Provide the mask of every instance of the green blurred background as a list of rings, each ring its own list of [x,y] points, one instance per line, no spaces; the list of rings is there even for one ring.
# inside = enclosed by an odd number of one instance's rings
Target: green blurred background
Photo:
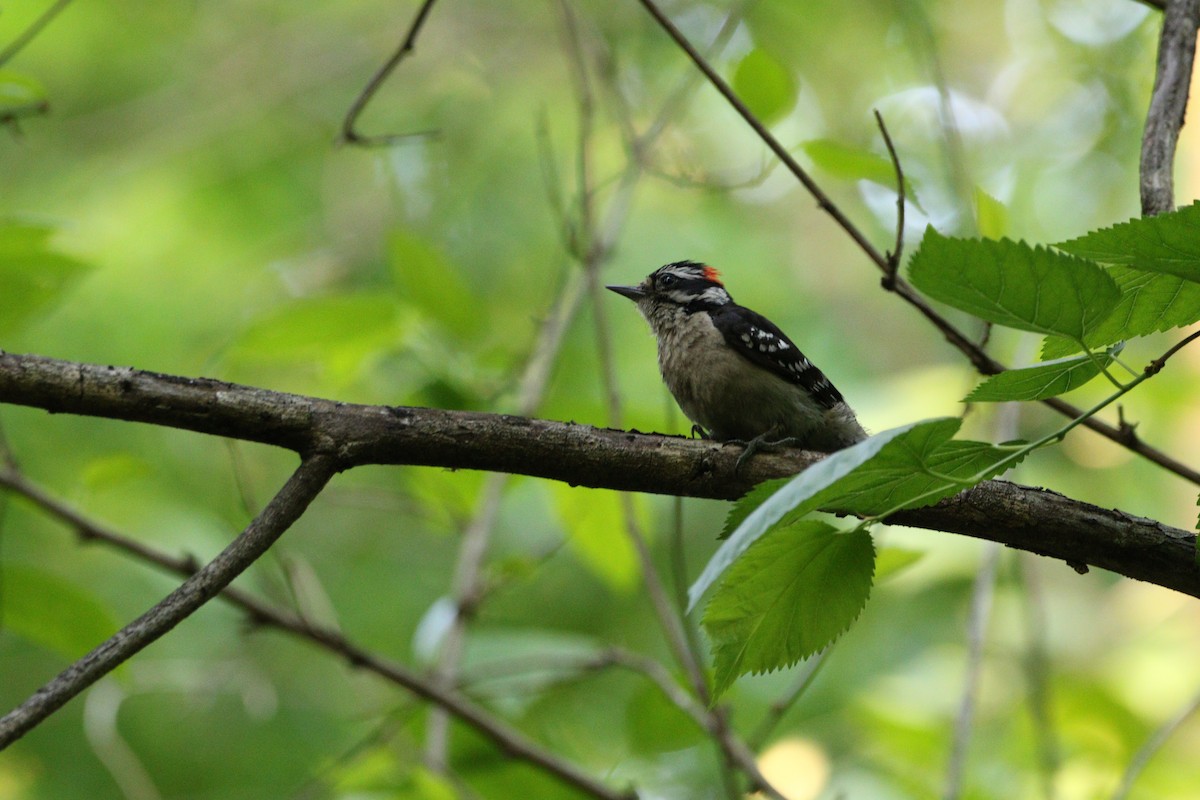
[[[365,132],[427,132],[379,149],[336,144],[343,113],[403,35],[416,3],[73,3],[4,69],[41,83],[51,109],[0,136],[0,216],[54,229],[53,248],[75,261],[37,274],[0,273],[0,349],[247,383],[349,401],[512,412],[519,407],[519,380],[555,299],[578,283],[581,267],[563,243],[579,193],[580,100],[562,8],[549,2],[445,2],[436,6],[417,47],[361,118]],[[744,15],[713,61],[881,249],[892,246],[895,204],[882,147],[871,109],[884,114],[913,189],[906,246],[911,253],[924,227],[1053,242],[1136,215],[1139,135],[1152,81],[1159,13],[1131,0],[863,0],[763,0],[749,4],[682,2],[663,4],[693,42],[712,42],[731,11]],[[691,73],[686,60],[636,3],[570,3],[590,81],[589,196],[612,246],[602,280],[630,284],[664,262],[690,257],[720,267],[735,298],[775,319],[835,381],[872,431],[958,411],[974,374],[915,312],[879,289],[878,274],[710,88],[694,83],[637,170],[629,170],[628,131],[644,132]],[[464,789],[420,768],[425,711],[409,697],[311,647],[245,624],[235,612],[214,602],[0,756],[0,798],[398,798],[574,796],[456,726],[450,756]],[[1096,571],[1081,577],[1058,561],[1001,553],[963,797],[1109,798],[1138,747],[1200,690],[1200,606],[1182,596]],[[878,540],[923,555],[877,588],[867,609],[774,736],[768,763],[791,797],[919,798],[941,792],[966,671],[966,616],[984,543],[946,534],[889,529]],[[240,583],[400,661],[425,670],[436,646],[438,600],[448,594],[462,531],[477,510],[483,476],[461,471],[367,468],[338,477],[307,515]],[[519,478],[506,484],[485,570],[495,586],[470,629],[465,671],[495,659],[560,657],[614,643],[667,660],[614,495]],[[288,454],[171,430],[3,407],[2,433],[27,474],[92,517],[169,552],[213,556],[268,498],[295,464]],[[171,589],[175,580],[99,546],[84,546],[25,502],[0,497],[0,700],[7,709]],[[687,720],[635,675],[604,672],[575,679],[484,680],[470,691],[536,739],[615,784],[632,779],[652,798],[719,797],[712,751]],[[580,304],[556,356],[538,416],[608,426],[599,343],[611,344],[626,428],[686,432],[657,376],[651,335],[630,305],[612,296]],[[1083,431],[1020,466],[1012,478],[1191,529],[1196,488]],[[1200,442],[1195,348],[1130,398],[1123,411],[1144,439],[1195,465]],[[1200,789],[1200,720],[1191,718],[1149,763],[1130,797],[1194,799]],[[686,500],[682,520],[693,570],[712,552],[725,504]],[[1012,419],[981,408],[969,415],[969,435],[997,439],[1049,430],[1049,411],[1029,406]],[[741,680],[732,695],[736,721],[750,727],[795,672]],[[637,509],[664,565],[674,501],[638,496]],[[1200,186],[1200,146],[1184,129],[1176,202],[1189,203]],[[49,5],[22,1],[2,9],[0,42],[10,41]],[[1016,366],[1036,360],[1037,340],[998,335],[992,352]],[[1126,349],[1133,365],[1160,354],[1171,334]]]

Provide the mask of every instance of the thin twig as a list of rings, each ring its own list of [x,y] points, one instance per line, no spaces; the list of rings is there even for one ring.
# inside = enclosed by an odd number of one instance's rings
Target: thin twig
[[[985,547],[981,565],[977,574],[970,608],[967,631],[968,651],[964,687],[954,728],[954,732],[945,788],[943,795],[944,800],[957,800],[961,795],[969,742],[980,685],[982,669],[984,643],[996,578],[998,560],[1001,549],[997,543],[988,543]]]
[[[0,719],[0,749],[4,748],[38,725],[68,701],[142,649],[165,634],[211,599],[262,555],[299,517],[335,473],[339,465],[332,457],[318,454],[305,458],[272,500],[241,534],[214,559],[190,577],[155,606],[70,666],[15,709]]]
[[[1171,718],[1153,733],[1135,754],[1127,767],[1120,784],[1113,796],[1112,800],[1126,800],[1135,782],[1149,762],[1183,724],[1200,710],[1200,693],[1198,693]]]
[[[830,215],[873,263],[887,275],[889,270],[887,258],[867,240],[863,234],[817,185],[766,127],[749,109],[652,0],[640,0],[642,4],[761,139],[817,201],[819,207]],[[1004,365],[992,358],[936,310],[906,282],[897,277],[891,290],[915,308],[940,332],[947,341],[965,355],[975,368],[983,375],[993,375],[1007,370]],[[1117,428],[1097,418],[1089,418],[1083,423],[1085,427],[1123,446],[1171,472],[1200,486],[1200,472],[1184,464],[1137,438],[1132,439]],[[1040,402],[1057,412],[1069,417],[1078,417],[1082,410],[1058,398],[1048,398]]]
[[[880,268],[887,271],[887,260],[809,175],[782,144],[776,139],[726,82],[657,5],[653,0],[639,0],[647,10],[733,108],[802,184],[817,202],[818,206],[833,218],[836,222]]]
[[[1185,116],[1196,48],[1197,30],[1200,26],[1200,0],[1168,0],[1163,18],[1154,83],[1144,129],[1140,162],[1140,192],[1143,215],[1149,216],[1169,211],[1174,207],[1173,180],[1176,147]]]
[[[890,289],[895,285],[896,278],[902,259],[903,241],[905,225],[905,210],[906,200],[905,179],[901,163],[881,113],[876,108],[873,112],[894,168],[896,174],[897,188],[897,218],[895,243],[892,251],[887,253],[888,268],[885,272],[884,283],[885,288]]]
[[[355,127],[359,116],[390,75],[414,50],[418,36],[429,15],[436,0],[424,0],[411,22],[408,30],[401,44],[388,60],[374,73],[348,110],[343,120],[339,138],[340,142],[366,146],[389,145],[406,138],[430,135],[430,130],[403,134],[364,135],[358,132]]]
[[[457,675],[466,641],[467,628],[484,596],[484,563],[510,475],[492,472],[485,479],[476,511],[464,531],[455,566],[451,592],[454,599],[454,616],[446,633],[431,678],[435,685],[447,690],[457,684]],[[532,415],[542,402],[552,369],[570,326],[582,304],[585,283],[575,275],[570,275],[563,286],[539,332],[537,341],[524,368],[519,383],[518,414]],[[426,734],[425,760],[428,767],[440,772],[446,768],[449,743],[449,717],[442,708],[434,708],[430,712]]]
[[[47,27],[59,13],[63,11],[70,4],[71,0],[59,0],[49,7],[23,31],[8,44],[0,53],[0,66],[4,65],[16,55]]]
[[[1050,660],[1046,638],[1045,597],[1043,582],[1033,559],[1026,554],[1020,554],[1017,563],[1024,591],[1020,593],[1024,610],[1027,645],[1021,662],[1025,676],[1038,765],[1045,800],[1053,800],[1055,796],[1055,777],[1061,764],[1060,747],[1052,713],[1050,670]]]
[[[366,670],[446,710],[490,740],[505,753],[541,769],[589,795],[606,800],[630,800],[637,796],[632,792],[617,792],[605,786],[455,692],[443,689],[412,671],[352,642],[337,630],[313,624],[292,612],[277,608],[240,589],[225,586],[218,595],[220,599],[244,611],[252,622],[297,636],[343,659],[352,666]],[[125,554],[186,577],[195,575],[196,566],[192,559],[171,556],[140,541],[108,529],[46,492],[16,470],[0,470],[0,485],[25,498],[50,515],[72,527],[83,541],[99,542]]]
[[[807,660],[790,689],[770,705],[759,724],[748,738],[748,744],[755,750],[762,748],[783,718],[813,683],[827,660],[832,644]]]

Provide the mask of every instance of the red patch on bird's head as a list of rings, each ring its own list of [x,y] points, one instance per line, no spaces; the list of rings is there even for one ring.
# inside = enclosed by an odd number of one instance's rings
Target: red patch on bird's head
[[[704,278],[719,285],[723,285],[721,280],[719,271],[715,268],[707,265],[703,266],[703,274]]]

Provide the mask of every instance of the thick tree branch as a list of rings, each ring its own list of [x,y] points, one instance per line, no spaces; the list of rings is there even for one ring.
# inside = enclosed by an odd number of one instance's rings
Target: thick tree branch
[[[192,379],[122,368],[91,365],[0,352],[0,401],[61,412],[143,422],[286,447],[302,454],[322,453],[332,456],[340,469],[366,464],[403,464],[509,472],[592,487],[733,500],[764,479],[795,474],[822,456],[796,450],[759,454],[736,473],[740,447],[676,437],[596,428],[585,425],[502,415],[408,407],[362,406],[264,390],[207,379]],[[937,505],[895,515],[890,522],[968,535],[1067,561],[1074,566],[1091,565],[1200,597],[1200,567],[1194,562],[1195,534],[1154,521],[1072,500],[1053,492],[992,480]]]
[[[1176,146],[1185,115],[1196,47],[1197,31],[1200,26],[1200,0],[1169,0],[1166,5],[1160,37],[1154,84],[1143,137],[1140,166],[1142,213],[1147,216],[1166,212],[1174,208],[1173,175]]]
[[[166,633],[215,596],[269,548],[300,516],[336,472],[336,461],[325,455],[314,455],[306,458],[272,500],[241,534],[214,559],[186,580],[159,603],[61,673],[18,707],[0,719],[0,749],[4,749],[104,675]]]

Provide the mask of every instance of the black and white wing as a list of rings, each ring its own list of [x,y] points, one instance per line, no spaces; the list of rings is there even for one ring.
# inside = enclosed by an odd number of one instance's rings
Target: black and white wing
[[[776,325],[758,313],[730,302],[709,312],[715,327],[720,331],[729,347],[757,365],[802,388],[822,407],[831,408],[843,401],[843,397],[827,378],[795,345]]]

